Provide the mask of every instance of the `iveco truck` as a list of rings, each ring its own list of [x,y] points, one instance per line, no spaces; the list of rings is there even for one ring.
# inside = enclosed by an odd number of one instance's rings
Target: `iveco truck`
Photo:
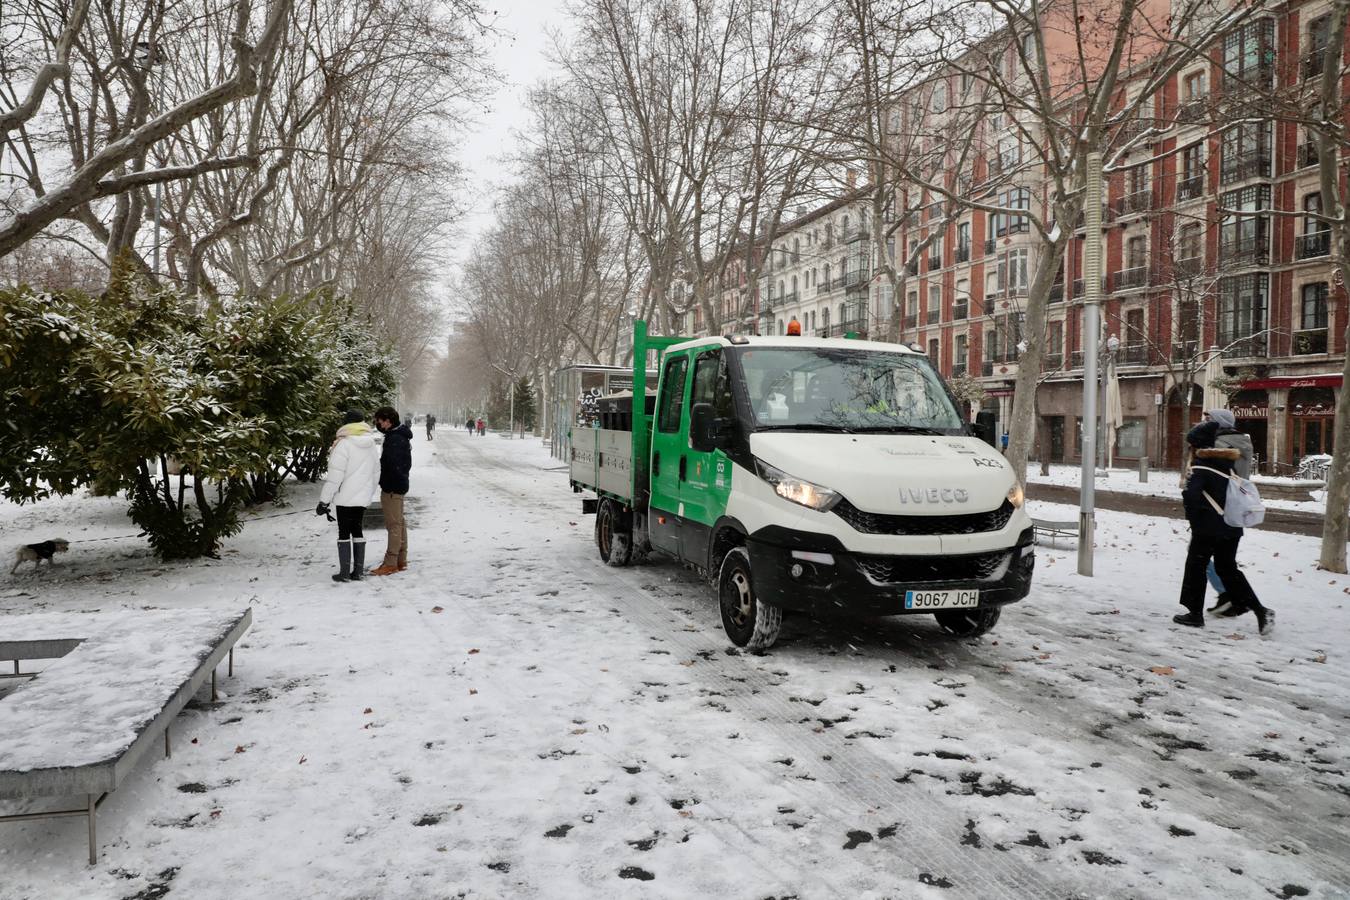
[[[1034,566],[1033,528],[1012,469],[993,447],[974,436],[951,392],[925,355],[902,345],[847,339],[733,336],[692,339],[648,336],[642,321],[635,323],[634,394],[601,398],[598,423],[572,429],[569,468],[573,490],[591,492],[582,509],[596,514],[595,540],[603,562],[622,567],[654,550],[705,571],[717,591],[723,628],[737,646],[764,650],[775,642],[784,610],[881,616],[930,614],[954,636],[978,636],[996,625],[1002,607],[1028,594]],[[645,390],[649,350],[655,353],[659,379],[654,396]]]

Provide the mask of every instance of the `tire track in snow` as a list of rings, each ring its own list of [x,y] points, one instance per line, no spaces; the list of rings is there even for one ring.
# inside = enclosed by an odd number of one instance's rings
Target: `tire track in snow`
[[[751,712],[741,714],[746,723],[772,731],[783,752],[800,755],[830,770],[834,778],[817,782],[831,787],[857,807],[851,809],[835,801],[834,817],[842,832],[855,827],[873,809],[883,809],[902,824],[901,832],[921,839],[906,845],[904,861],[915,868],[905,875],[916,883],[920,873],[950,877],[961,892],[982,898],[1061,898],[1073,894],[1073,887],[1015,856],[991,851],[977,858],[962,848],[964,817],[926,794],[903,790],[892,780],[895,764],[854,741],[849,741],[829,730],[817,735],[797,724],[802,712],[779,686],[766,680],[751,681],[757,670],[746,666],[742,657],[720,655],[725,648],[719,629],[716,641],[708,638],[708,622],[676,614],[668,600],[645,587],[642,570],[614,569],[596,563],[584,573],[594,581],[623,589],[631,601],[624,607],[625,618],[679,648],[686,657],[707,656],[696,668],[716,676],[725,699],[735,699]],[[563,508],[563,501],[525,494],[484,475],[488,471],[519,478],[521,470],[475,450],[471,463],[463,452],[440,455],[444,464],[478,480],[505,499]],[[820,797],[811,797],[809,802],[818,806]],[[631,600],[637,598],[647,601],[640,606]],[[460,444],[454,449],[464,451],[469,445]],[[690,624],[697,627],[693,632],[683,630]]]

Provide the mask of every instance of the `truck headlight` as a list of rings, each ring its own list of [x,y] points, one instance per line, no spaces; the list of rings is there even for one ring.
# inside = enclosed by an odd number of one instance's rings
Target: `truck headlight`
[[[824,513],[839,502],[841,495],[833,490],[802,479],[796,478],[756,458],[755,462],[758,475],[773,486],[779,497]]]
[[[1023,488],[1019,484],[1014,483],[1007,493],[1007,499],[1015,508],[1019,508],[1023,507],[1025,500],[1025,496]]]

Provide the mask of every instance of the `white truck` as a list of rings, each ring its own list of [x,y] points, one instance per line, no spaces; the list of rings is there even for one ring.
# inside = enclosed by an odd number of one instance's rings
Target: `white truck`
[[[599,427],[573,430],[569,466],[572,488],[596,495],[583,501],[583,511],[596,513],[595,538],[601,559],[619,567],[654,550],[696,566],[715,582],[725,632],[737,646],[764,650],[776,640],[783,610],[880,615],[933,614],[944,629],[960,637],[984,633],[996,624],[1002,606],[1028,595],[1034,567],[1033,527],[1013,472],[999,453],[974,435],[949,390],[925,355],[900,345],[857,340],[790,337],[650,338],[642,321],[635,323],[634,385],[644,385],[649,349],[657,352],[658,391],[601,398]]]

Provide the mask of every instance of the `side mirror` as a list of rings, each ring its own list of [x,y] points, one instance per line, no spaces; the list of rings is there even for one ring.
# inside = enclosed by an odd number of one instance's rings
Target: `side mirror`
[[[996,432],[996,417],[992,411],[980,411],[976,416],[976,420],[972,427],[972,434],[984,441],[992,447],[997,447]]]
[[[734,441],[735,423],[732,419],[714,417],[712,403],[695,403],[691,408],[690,427],[690,442],[693,449],[702,452],[710,452],[716,449],[728,449]]]

